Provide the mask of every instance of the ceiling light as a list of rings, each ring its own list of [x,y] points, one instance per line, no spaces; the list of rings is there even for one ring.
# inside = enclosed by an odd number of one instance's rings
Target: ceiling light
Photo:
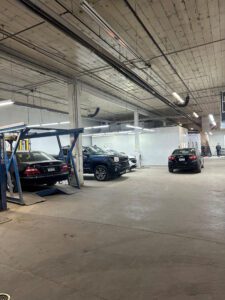
[[[5,106],[14,104],[14,100],[13,102],[10,98],[9,100],[0,101],[0,106]]]
[[[40,124],[36,124],[32,125],[28,125],[27,127],[29,128],[34,127],[40,127],[42,125]]]
[[[41,124],[41,126],[49,126],[58,125],[60,123],[57,122],[53,122],[55,123],[49,123]]]
[[[194,130],[194,128],[190,128],[190,130]]]
[[[62,121],[64,122],[59,122],[60,125],[69,124],[70,124],[70,121]]]
[[[193,112],[193,116],[196,118],[199,118],[199,115],[195,112]]]
[[[103,128],[107,128],[110,126],[108,125],[99,125],[97,126],[87,127],[83,128],[86,130],[95,129]]]
[[[209,135],[213,135],[213,133],[211,132],[209,132]]]
[[[208,115],[211,125],[216,126],[216,124],[213,114],[210,114]]]
[[[127,124],[126,127],[136,129],[144,129],[142,127],[136,126],[131,125]]]
[[[172,93],[172,94],[174,98],[178,100],[179,103],[184,104],[185,101],[175,92]]]

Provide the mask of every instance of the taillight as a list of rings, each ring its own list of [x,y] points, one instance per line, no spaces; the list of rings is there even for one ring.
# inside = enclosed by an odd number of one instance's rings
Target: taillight
[[[167,158],[171,161],[175,160],[175,156],[169,156],[169,158]]]
[[[68,172],[69,170],[69,168],[67,164],[62,164],[61,167],[61,172]]]
[[[197,158],[197,156],[195,155],[190,155],[189,158],[191,160],[196,160]]]
[[[40,174],[40,172],[37,168],[31,167],[28,166],[24,172],[24,175],[27,176],[35,176]]]

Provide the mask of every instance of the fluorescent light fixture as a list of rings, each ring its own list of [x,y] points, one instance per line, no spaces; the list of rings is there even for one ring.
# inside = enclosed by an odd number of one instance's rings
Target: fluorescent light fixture
[[[58,123],[61,125],[68,124],[70,124],[70,121],[63,121]]]
[[[42,125],[40,124],[36,124],[32,125],[28,125],[27,127],[29,128],[34,127],[40,127]]]
[[[103,128],[107,128],[110,126],[108,125],[97,125],[99,126],[86,127],[83,129],[87,130],[96,129]]]
[[[41,126],[49,126],[58,125],[60,123],[57,122],[53,122],[55,123],[49,123],[41,124]]]
[[[175,99],[180,103],[183,104],[184,102],[184,100],[175,92],[172,93],[172,94]]]
[[[210,114],[208,115],[211,125],[216,126],[216,124],[213,114]]]
[[[136,126],[131,125],[127,124],[126,127],[136,129],[144,129],[142,127]]]
[[[208,115],[210,121],[213,122],[214,120],[214,116],[211,114]]]
[[[13,102],[10,98],[9,100],[0,101],[0,106],[6,106],[14,104],[14,100]]]
[[[190,130],[194,130],[194,128],[190,128]]]
[[[193,112],[193,116],[196,118],[199,118],[199,115],[195,112]]]

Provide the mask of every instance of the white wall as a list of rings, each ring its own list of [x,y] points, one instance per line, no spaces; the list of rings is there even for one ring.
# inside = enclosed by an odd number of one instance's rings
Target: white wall
[[[155,132],[151,133],[147,133],[141,134],[140,138],[141,160],[142,165],[146,166],[151,165],[166,165],[168,162],[168,156],[171,155],[172,151],[180,146],[180,140],[179,127],[166,127],[164,128],[157,128]]]
[[[116,150],[120,152],[124,152],[129,155],[134,155],[135,151],[134,152],[135,144],[134,139],[134,135],[126,134],[116,134],[112,136],[100,136],[92,137],[92,145],[96,145],[102,148],[106,148]]]
[[[14,106],[1,107],[0,112],[0,126],[9,125],[14,123],[18,123],[23,122],[28,125],[40,124],[57,122],[68,121],[69,117],[67,114],[53,112],[41,109],[29,108],[21,106],[13,105]],[[31,139],[31,150],[41,150],[53,154],[57,154],[59,150],[57,141],[55,137],[47,137],[49,138]],[[67,145],[71,142],[69,136],[61,136],[60,138],[63,146]],[[90,121],[85,119],[83,122],[83,126],[90,126],[99,124],[98,122],[90,120]],[[83,137],[83,145],[91,145],[91,137]],[[55,128],[69,128],[69,125],[56,125]]]
[[[168,161],[168,157],[176,147],[177,148],[181,146],[186,148],[187,144],[187,130],[183,129],[182,130],[178,127],[168,127],[156,128],[154,132],[144,133],[140,134],[140,148],[141,154],[142,166],[157,165],[166,165]],[[135,151],[135,140],[134,135],[128,134],[116,134],[112,136],[100,136],[92,138],[92,145],[96,145],[103,148],[110,148],[116,150],[120,152],[124,152],[130,155],[134,155]]]

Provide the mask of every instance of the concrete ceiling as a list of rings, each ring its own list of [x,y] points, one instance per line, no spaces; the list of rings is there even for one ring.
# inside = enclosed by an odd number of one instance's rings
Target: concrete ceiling
[[[219,114],[220,92],[225,88],[225,78],[224,74],[225,62],[223,58],[225,46],[225,0],[150,0],[128,1],[131,5],[179,74],[181,79],[177,76],[148,36],[123,0],[93,0],[88,2],[97,12],[130,47],[125,47],[109,34],[80,7],[80,0],[41,0],[50,8],[121,61],[163,95],[173,102],[172,92],[175,91],[185,98],[188,92],[185,84],[191,93],[190,105],[182,110],[190,114],[195,110],[201,117],[210,113]],[[4,99],[10,96],[20,102],[56,109],[60,111],[67,111],[67,86],[61,75],[72,78],[76,78],[97,87],[148,111],[165,116],[172,116],[177,114],[159,100],[120,74],[92,52],[37,16],[16,0],[2,0],[0,16],[0,98]],[[94,96],[87,95],[82,100],[82,114],[85,116],[97,107],[101,108],[99,118],[114,120],[128,119],[132,115],[131,111]],[[25,60],[20,59],[22,56],[37,63],[32,65]],[[45,66],[46,71],[40,70],[37,66]]]

